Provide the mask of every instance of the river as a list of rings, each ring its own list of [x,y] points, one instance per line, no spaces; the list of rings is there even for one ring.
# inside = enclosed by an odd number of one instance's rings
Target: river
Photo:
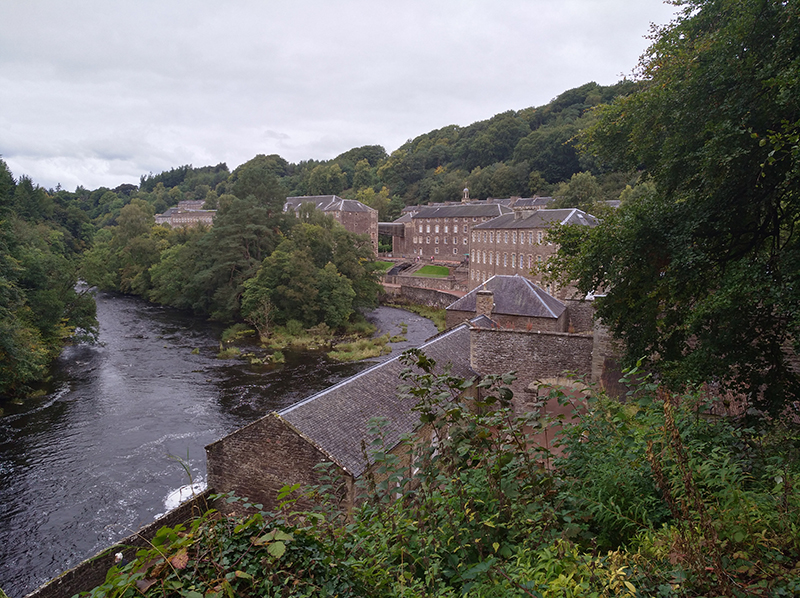
[[[251,366],[242,360],[217,360],[221,327],[184,313],[121,295],[98,293],[97,304],[100,327],[99,344],[67,347],[57,361],[45,395],[19,405],[4,403],[5,416],[0,417],[0,586],[12,598],[19,598],[65,570],[129,534],[167,510],[169,494],[190,482],[205,481],[205,445],[273,410],[283,408],[365,368],[371,363],[334,364],[320,354],[286,352],[286,363],[281,366]],[[383,307],[368,316],[392,336],[400,333],[400,320],[408,324],[407,341],[395,347],[395,351],[421,342],[436,331],[429,321],[408,312]]]

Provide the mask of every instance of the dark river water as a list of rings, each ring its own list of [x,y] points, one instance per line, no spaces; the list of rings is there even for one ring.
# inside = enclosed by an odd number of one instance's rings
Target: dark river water
[[[130,297],[100,293],[97,297],[100,344],[67,348],[56,363],[47,394],[19,405],[1,404],[6,414],[0,418],[0,587],[12,598],[18,598],[167,511],[169,494],[191,482],[183,466],[187,466],[195,483],[205,481],[205,445],[271,411],[283,408],[367,367],[370,363],[334,364],[320,354],[287,354],[284,366],[250,366],[242,360],[217,360],[221,328],[199,318]],[[409,324],[408,345],[423,341],[436,331],[430,322],[407,312],[382,307],[370,316],[389,334],[398,334],[400,320]]]

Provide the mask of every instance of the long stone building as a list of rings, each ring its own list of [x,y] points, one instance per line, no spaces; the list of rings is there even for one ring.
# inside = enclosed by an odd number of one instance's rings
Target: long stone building
[[[503,214],[511,213],[511,209],[499,204],[480,202],[446,205],[432,205],[419,207],[418,211],[406,214],[397,221],[404,224],[404,237],[393,237],[393,254],[397,257],[415,257],[454,261],[463,261],[470,253],[469,236],[472,229],[479,224],[487,222]]]
[[[368,235],[372,244],[374,253],[378,254],[378,211],[356,200],[344,199],[334,195],[320,195],[318,196],[299,196],[287,197],[284,206],[284,211],[293,211],[297,214],[303,204],[312,204],[317,209],[331,216],[347,230],[353,233]]]
[[[571,289],[557,289],[547,282],[543,283],[541,274],[535,273],[534,269],[558,249],[547,238],[547,230],[555,224],[574,224],[586,226],[596,226],[597,222],[596,218],[576,208],[568,209],[542,209],[531,211],[518,209],[477,225],[470,232],[470,259],[469,288],[473,289],[495,275],[511,275],[518,274],[529,278],[548,292],[561,298],[566,298]]]
[[[192,227],[202,223],[206,225],[211,226],[217,210],[207,210],[201,209],[205,202],[204,200],[185,200],[179,202],[178,205],[167,209],[164,213],[155,215],[155,220],[156,224],[167,224],[174,228],[181,227]]]

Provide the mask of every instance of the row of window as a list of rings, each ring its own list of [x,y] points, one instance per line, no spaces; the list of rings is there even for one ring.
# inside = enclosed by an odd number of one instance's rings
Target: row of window
[[[444,225],[443,230],[444,233],[447,234],[451,231],[449,225]],[[434,233],[440,233],[440,225],[435,223],[434,227]],[[459,230],[458,224],[452,227],[452,231],[454,234],[458,234]],[[425,227],[425,233],[431,233],[431,225],[427,224]],[[423,225],[419,223],[418,227],[418,231],[421,235],[423,232]],[[468,227],[464,226],[463,229],[466,234]]]
[[[469,221],[469,217],[464,217],[460,219],[465,223]],[[484,222],[490,219],[486,217],[481,217],[480,220]],[[470,219],[474,222],[477,222],[479,218],[477,217],[473,217]],[[452,219],[454,223],[459,221],[459,217],[455,217]],[[442,220],[446,223],[450,221],[450,218],[447,217]],[[431,218],[425,218],[426,222],[431,222]]]
[[[495,243],[495,238],[497,243],[504,243],[508,244],[510,239],[512,244],[517,244],[518,240],[523,245],[527,241],[527,245],[534,245],[534,237],[537,244],[541,245],[544,241],[544,231],[536,231],[535,236],[533,231],[518,231],[496,231],[472,231],[472,242]]]
[[[414,236],[413,239],[413,244],[417,245],[423,243],[423,237],[418,237]],[[431,244],[431,237],[425,237],[424,240],[425,244]],[[442,240],[443,244],[449,244],[449,237],[443,237]],[[458,238],[453,236],[452,241],[453,246],[458,244]],[[434,237],[434,244],[439,244],[441,239],[437,236],[438,237]],[[468,245],[468,238],[463,236],[463,245]]]
[[[422,247],[418,249],[414,248],[413,253],[422,255],[423,253]],[[459,251],[457,247],[454,247],[452,251],[453,255],[458,255]],[[439,247],[435,247],[434,250],[434,254],[439,254]]]
[[[516,268],[525,269],[525,254],[503,253],[501,258],[501,253],[497,252],[476,250],[472,252],[472,264],[484,264],[507,267]],[[539,255],[534,257],[532,254],[527,254],[527,268],[532,269],[534,262],[540,265],[543,260],[543,256]]]

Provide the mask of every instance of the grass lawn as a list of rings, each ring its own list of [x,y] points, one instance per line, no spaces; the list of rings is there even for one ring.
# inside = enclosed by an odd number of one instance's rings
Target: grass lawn
[[[393,262],[379,261],[375,261],[376,268],[376,272],[385,272],[389,270],[394,264]]]
[[[425,265],[414,273],[414,275],[432,277],[445,277],[449,276],[449,268],[444,266]]]

